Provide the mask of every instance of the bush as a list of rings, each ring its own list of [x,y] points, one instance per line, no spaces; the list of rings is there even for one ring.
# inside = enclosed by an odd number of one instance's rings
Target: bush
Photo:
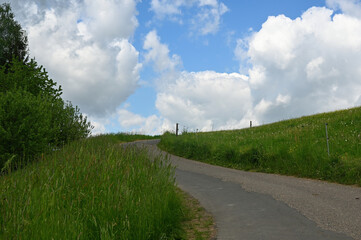
[[[20,89],[4,93],[0,93],[0,169],[2,168],[6,161],[10,159],[18,161],[19,159],[30,158],[44,151],[49,147],[48,143],[51,137],[48,132],[51,132],[51,111],[48,110],[51,109],[50,102],[39,96],[35,96],[27,91]]]
[[[70,102],[65,103],[60,99],[53,105],[52,114],[52,128],[53,134],[51,142],[53,145],[59,147],[69,142],[83,138],[89,137],[92,128],[91,123],[87,122],[87,118],[82,115],[78,107],[74,107]]]
[[[47,72],[33,60],[27,63],[20,62],[14,58],[12,62],[5,67],[0,67],[0,92],[1,96],[0,137],[1,142],[0,151],[0,170],[2,169],[6,161],[10,159],[17,164],[22,160],[27,161],[37,155],[49,149],[60,147],[69,142],[89,136],[92,128],[86,117],[81,114],[78,107],[74,107],[70,102],[65,103],[61,96],[62,92],[60,87],[56,88],[56,84],[53,80],[49,79]]]
[[[62,93],[61,87],[56,88],[56,82],[49,78],[48,74],[42,66],[38,66],[37,62],[33,59],[26,63],[13,58],[13,60],[5,65],[0,67],[0,92],[4,92],[11,91],[14,89],[21,88],[31,93],[36,96],[39,95],[52,97],[48,100],[52,100],[59,99]]]
[[[14,19],[14,15],[11,10],[10,4],[0,4],[0,122],[0,171],[6,162],[6,168],[11,168],[10,163],[14,163],[18,166],[21,160],[27,161],[39,154],[47,150],[61,146],[71,141],[86,137],[89,135],[92,128],[86,117],[81,114],[78,107],[74,107],[70,102],[65,103],[61,96],[62,92],[61,87],[57,87],[56,82],[49,78],[48,74],[42,66],[38,66],[37,62],[33,59],[29,60],[27,48],[27,38],[20,25]]]

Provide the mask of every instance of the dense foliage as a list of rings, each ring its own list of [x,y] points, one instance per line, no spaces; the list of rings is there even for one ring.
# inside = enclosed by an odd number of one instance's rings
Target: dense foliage
[[[21,25],[14,20],[14,15],[11,10],[10,4],[5,3],[0,5],[0,66],[4,66],[7,63],[11,62],[14,57],[18,60],[22,61],[26,61],[28,52],[27,45],[27,37],[24,30],[22,30]]]
[[[5,168],[16,167],[31,160],[42,153],[59,147],[71,141],[86,137],[90,134],[91,126],[87,119],[80,112],[78,108],[73,106],[70,102],[65,102],[61,97],[62,92],[60,87],[50,78],[44,68],[38,65],[34,59],[28,60],[27,51],[27,39],[19,24],[15,21],[9,4],[2,4],[0,7],[0,64],[0,174]]]
[[[162,136],[159,146],[163,149],[177,155],[218,165],[239,169],[291,175],[325,180],[349,184],[357,184],[361,186],[361,107],[356,108],[294,119],[257,127],[240,130],[203,133],[185,133],[178,137],[169,133]],[[330,156],[328,156],[325,123],[328,123],[328,129]]]

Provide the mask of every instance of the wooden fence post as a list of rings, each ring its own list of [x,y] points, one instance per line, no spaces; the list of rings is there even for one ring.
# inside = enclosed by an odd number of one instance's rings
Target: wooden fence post
[[[327,147],[328,156],[330,156],[329,143],[328,128],[327,130],[328,123],[325,123],[326,133]]]

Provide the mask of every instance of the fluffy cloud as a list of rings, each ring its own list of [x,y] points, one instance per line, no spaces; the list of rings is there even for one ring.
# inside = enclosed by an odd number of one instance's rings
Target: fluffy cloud
[[[196,18],[192,20],[192,23],[195,28],[200,30],[201,35],[213,34],[217,32],[218,31],[221,20],[221,16],[227,12],[229,10],[226,5],[221,2],[222,3],[217,3],[217,1],[200,1],[199,5],[201,8],[200,12],[197,14]]]
[[[158,72],[172,71],[172,72],[176,71],[179,66],[181,65],[181,61],[179,56],[175,54],[173,54],[171,58],[169,55],[169,49],[167,45],[163,44],[160,42],[160,38],[155,30],[153,30],[147,34],[144,43],[143,48],[148,51],[145,56],[146,63],[147,62],[153,62],[155,67],[155,70]]]
[[[170,84],[174,82],[174,80],[178,78],[180,73],[180,69],[182,68],[182,62],[180,56],[174,54],[170,55],[169,47],[165,44],[161,43],[160,38],[155,30],[153,30],[147,34],[144,42],[143,47],[147,52],[145,56],[146,63],[153,65],[153,68],[159,75],[155,82],[156,87],[158,90],[166,88]]]
[[[168,17],[181,23],[184,22],[176,17],[182,14],[182,8],[189,8],[194,6],[197,7],[198,13],[193,16],[191,20],[192,27],[195,31],[201,35],[213,34],[218,31],[221,20],[221,16],[229,10],[226,5],[222,2],[218,2],[218,0],[151,0],[151,9],[155,14],[157,18],[162,19]]]
[[[161,115],[173,123],[178,122],[187,127],[204,131],[214,129],[226,129],[238,127],[244,127],[250,121],[246,117],[252,106],[252,99],[246,76],[235,73],[228,74],[226,73],[218,73],[211,71],[206,71],[202,72],[182,72],[179,78],[172,84],[170,84],[157,95],[156,106]]]
[[[157,115],[152,115],[148,117],[144,117],[138,114],[133,113],[126,109],[127,108],[123,108],[117,111],[118,121],[121,127],[137,133],[154,135],[161,134],[166,131],[171,129],[172,127],[169,121],[161,117],[155,116]]]
[[[342,13],[334,14],[333,10],[325,7],[314,7],[309,9],[298,18],[291,19],[283,15],[269,17],[267,21],[263,24],[261,30],[244,39],[239,39],[235,53],[236,57],[242,62],[240,70],[245,71],[245,65],[250,67],[248,71],[248,78],[240,74],[217,73],[212,71],[196,72],[181,72],[159,90],[156,102],[156,106],[161,115],[172,123],[178,122],[194,130],[224,129],[248,126],[250,119],[256,124],[272,122],[293,117],[361,105],[361,69],[361,20],[353,15]],[[172,67],[172,58],[166,56],[170,54],[167,46],[161,44],[158,37],[157,43],[165,48],[163,58],[157,57],[152,58],[154,62],[164,60]],[[150,46],[148,50],[154,49]]]
[[[88,25],[89,31],[94,38],[97,42],[103,42],[105,41],[110,42],[117,39],[127,38],[132,35],[135,29],[138,25],[138,22],[136,18],[136,2],[133,0],[84,0],[85,11],[82,13],[81,18],[87,27]]]
[[[240,63],[240,73],[219,73],[212,71],[192,72],[182,71],[182,62],[179,56],[171,53],[167,45],[162,43],[156,31],[151,31],[146,35],[143,47],[146,52],[144,56],[145,64],[153,64],[154,70],[158,73],[156,106],[160,115],[142,116],[132,113],[126,108],[115,110],[138,86],[141,65],[138,60],[139,54],[129,40],[138,24],[136,17],[136,0],[75,0],[71,1],[59,0],[13,0],[11,4],[18,20],[27,31],[31,53],[39,63],[44,65],[53,79],[64,87],[64,97],[80,107],[91,119],[96,127],[95,132],[104,132],[109,123],[106,119],[99,117],[107,113],[118,120],[121,127],[140,132],[156,134],[173,128],[176,121],[193,130],[229,129],[248,126],[250,119],[256,124],[270,122],[292,117],[354,106],[361,105],[361,13],[361,5],[359,0],[326,0],[327,8],[314,7],[309,9],[298,18],[291,19],[284,15],[270,16],[259,31],[246,38],[238,40],[235,54]],[[163,18],[181,20],[182,11],[189,10],[191,29],[202,35],[212,34],[218,31],[222,15],[229,10],[220,0],[151,0],[151,9],[159,19]]]
[[[138,61],[138,52],[128,40],[132,35],[138,24],[136,17],[136,2],[132,0],[102,0],[66,1],[62,0],[52,1],[48,0],[38,1],[25,0],[21,1],[13,0],[12,6],[18,20],[26,30],[28,35],[30,52],[36,59],[39,64],[43,64],[54,80],[64,88],[64,98],[70,100],[81,108],[81,110],[89,115],[98,116],[111,113],[134,92],[138,84],[141,65]]]
[[[254,107],[253,115],[258,122],[271,122],[286,118],[349,107],[361,104],[361,73],[360,69],[361,63],[361,19],[344,13],[334,14],[331,9],[314,7],[309,9],[300,17],[293,20],[283,15],[269,17],[260,30],[247,39],[239,40],[235,53],[243,64],[246,59],[252,67],[248,72]],[[342,9],[346,8],[345,4],[353,1],[327,1],[331,4],[337,2]]]
[[[181,65],[180,58],[176,55],[171,55],[167,45],[163,44],[155,31],[151,31],[145,38],[144,47],[147,50],[146,59],[154,65],[154,69],[160,74],[158,81],[158,92],[156,102],[156,106],[163,120],[167,122],[162,128],[164,130],[170,130],[163,127],[169,127],[173,129],[176,122],[180,123],[185,127],[195,130],[225,129],[243,126],[249,123],[248,112],[252,106],[252,99],[247,77],[237,73],[219,73],[212,71],[194,72],[180,71]]]
[[[331,8],[336,10],[340,10],[344,13],[348,15],[356,17],[361,18],[361,4],[360,0],[326,0],[326,4]]]
[[[181,13],[180,8],[182,6],[191,4],[190,3],[190,1],[182,0],[173,0],[175,1],[167,0],[152,0],[151,3],[151,10],[155,12],[158,18],[163,18],[168,15],[176,15]]]
[[[101,134],[104,134],[106,132],[106,128],[103,122],[103,121],[96,120],[92,118],[87,119],[90,121],[91,121],[93,128],[91,133],[93,137],[94,136]]]

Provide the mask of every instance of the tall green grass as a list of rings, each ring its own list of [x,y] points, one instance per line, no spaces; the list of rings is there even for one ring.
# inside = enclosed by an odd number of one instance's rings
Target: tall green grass
[[[107,134],[103,134],[99,136],[96,137],[101,138],[105,138],[110,141],[111,141],[116,144],[117,143],[127,142],[131,142],[141,140],[145,140],[158,139],[161,137],[159,136],[153,136],[137,134],[129,133],[111,133]]]
[[[177,155],[218,165],[239,169],[298,176],[325,180],[347,184],[357,184],[361,187],[361,107],[351,109],[315,115],[242,130],[224,131],[205,133],[185,133],[178,137],[168,133],[163,135],[159,146],[163,149]],[[325,123],[328,123],[328,128],[330,152],[328,157],[325,127]]]
[[[182,203],[179,195],[176,191],[174,176],[174,170],[166,160],[160,157],[154,160],[150,160],[146,151],[133,148],[122,149],[118,144],[114,144],[114,139],[104,136],[100,136],[69,144],[60,150],[48,155],[43,155],[41,159],[21,169],[6,174],[0,177],[0,239],[169,239],[176,239],[181,233],[180,224],[182,220]]]

